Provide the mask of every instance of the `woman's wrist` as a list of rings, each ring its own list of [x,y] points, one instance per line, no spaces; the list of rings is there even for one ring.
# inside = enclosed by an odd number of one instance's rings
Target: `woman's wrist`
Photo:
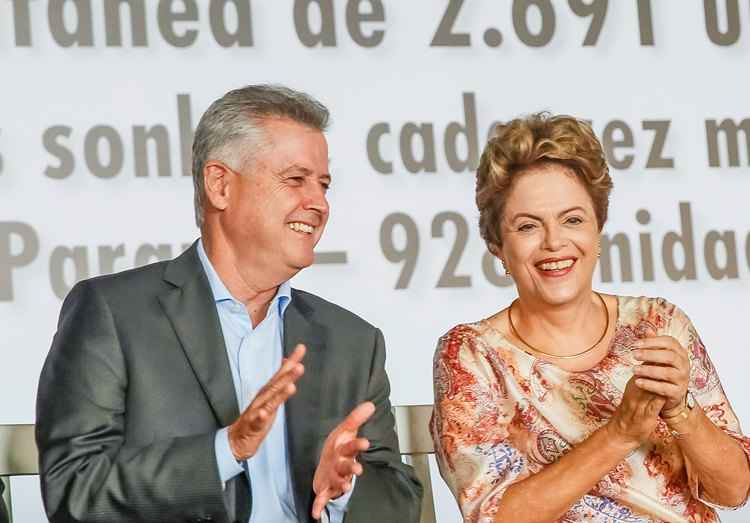
[[[629,437],[621,431],[617,429],[616,425],[617,421],[612,420],[603,427],[607,445],[613,450],[619,454],[626,456],[630,454],[640,446],[641,442],[634,438]]]
[[[665,409],[660,413],[660,417],[665,420],[677,417],[681,415],[681,413],[688,409],[687,401],[688,395],[687,392],[678,404],[672,407]]]
[[[677,425],[687,422],[691,419],[692,410],[684,407],[681,410],[672,416],[668,417],[662,417],[663,420],[668,426]]]
[[[662,418],[674,437],[678,438],[690,434],[693,430],[696,419],[696,411],[700,409],[693,408],[688,396],[685,403],[666,413],[662,414]]]
[[[673,408],[668,411],[662,413],[660,416],[668,425],[672,422],[675,422],[686,418],[689,412],[686,406],[681,404]]]

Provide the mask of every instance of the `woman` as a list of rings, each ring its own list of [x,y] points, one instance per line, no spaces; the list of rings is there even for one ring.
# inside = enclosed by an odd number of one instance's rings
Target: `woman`
[[[592,291],[592,276],[599,252],[599,235],[606,220],[611,181],[601,147],[588,124],[570,117],[541,114],[500,125],[484,150],[478,171],[476,195],[482,237],[516,283],[519,299],[487,319],[455,327],[439,340],[434,362],[435,410],[431,426],[441,472],[457,500],[466,522],[552,522],[703,523],[719,521],[713,507],[736,507],[745,503],[750,487],[750,439],[741,436],[739,426],[701,341],[685,313],[665,300],[607,295]]]

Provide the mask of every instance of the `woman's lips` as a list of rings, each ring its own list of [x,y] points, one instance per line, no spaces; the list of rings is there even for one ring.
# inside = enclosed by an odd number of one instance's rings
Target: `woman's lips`
[[[544,260],[535,265],[538,271],[545,277],[561,277],[570,273],[578,260],[571,258],[563,258],[565,259]]]

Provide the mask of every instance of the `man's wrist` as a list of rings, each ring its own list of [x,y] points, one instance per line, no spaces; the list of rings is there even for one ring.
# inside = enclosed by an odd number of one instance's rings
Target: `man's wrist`
[[[233,456],[238,463],[242,461],[238,454],[233,441],[233,431],[234,425],[227,426],[227,436],[229,448]]]
[[[238,446],[236,440],[235,442],[236,437],[235,433],[239,429],[233,424],[227,427],[227,433],[229,445],[231,451],[235,459],[239,464],[251,458],[253,454],[242,453],[238,450]]]
[[[240,462],[238,462],[234,456],[230,447],[227,428],[223,428],[216,433],[214,445],[220,480],[224,483],[244,470]]]
[[[345,510],[351,496],[354,490],[357,478],[357,476],[353,474],[351,481],[351,488],[339,496],[330,500],[327,504],[328,507],[335,508],[341,510]]]

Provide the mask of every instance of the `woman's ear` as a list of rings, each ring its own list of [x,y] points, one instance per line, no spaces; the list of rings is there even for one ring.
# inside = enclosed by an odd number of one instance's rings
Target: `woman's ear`
[[[511,274],[506,264],[505,256],[502,247],[495,244],[488,244],[488,249],[495,257],[499,259],[503,268],[505,272],[506,276],[510,276]]]

